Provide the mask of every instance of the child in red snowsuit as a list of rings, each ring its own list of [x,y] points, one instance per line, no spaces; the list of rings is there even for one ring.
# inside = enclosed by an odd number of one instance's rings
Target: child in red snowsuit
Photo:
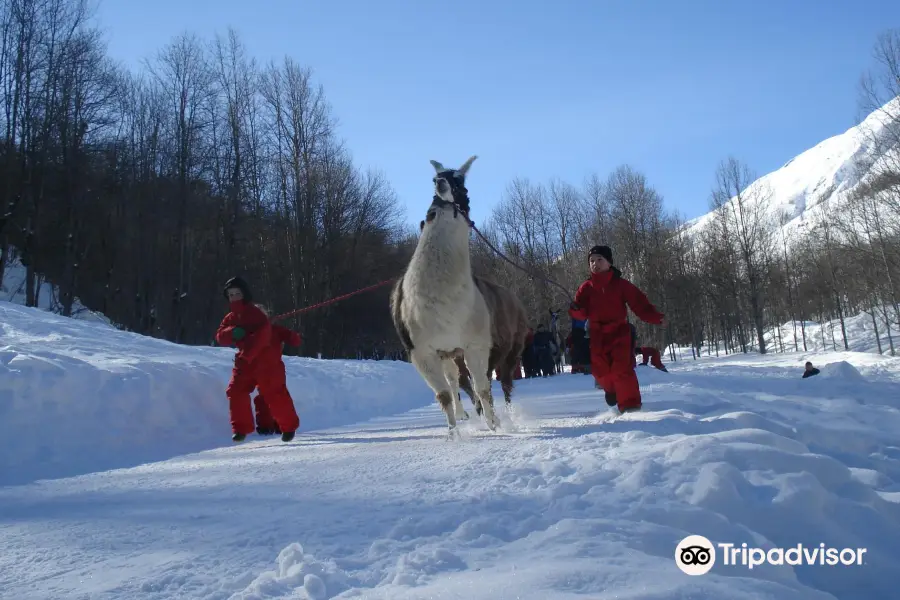
[[[627,307],[631,309],[640,319],[648,323],[664,325],[664,316],[649,301],[644,293],[633,284],[622,277],[621,272],[612,265],[612,250],[606,246],[594,246],[589,253],[590,278],[579,287],[569,311],[570,316],[576,319],[589,321],[591,371],[599,387],[603,387],[608,406],[618,406],[620,413],[640,410],[642,403],[639,385],[635,370],[631,327],[627,319]]]
[[[292,440],[299,425],[299,419],[286,386],[285,366],[281,358],[281,345],[272,343],[272,326],[266,314],[252,302],[252,296],[248,285],[238,276],[227,281],[224,287],[224,294],[230,303],[230,310],[221,323],[216,334],[216,341],[223,346],[236,346],[238,350],[231,379],[226,389],[229,402],[233,434],[232,439],[236,442],[243,441],[255,428],[249,395],[257,386],[282,434],[282,440],[286,442]]]
[[[264,435],[281,434],[282,432],[279,426],[272,415],[271,411],[265,398],[260,391],[254,398],[254,402],[256,422],[256,430],[259,435]],[[279,325],[273,323],[271,343],[276,346],[280,356],[285,345],[296,347],[300,346],[302,342],[302,338],[298,333]],[[289,390],[285,387],[284,393],[290,396]],[[293,400],[291,397],[291,403],[293,406]]]

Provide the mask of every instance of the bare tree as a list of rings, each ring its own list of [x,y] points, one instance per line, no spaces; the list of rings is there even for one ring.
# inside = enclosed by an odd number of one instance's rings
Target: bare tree
[[[858,103],[861,113],[861,131],[871,147],[869,168],[885,187],[900,188],[900,28],[886,31],[879,35],[873,50],[873,59],[878,67],[866,73],[861,78]]]
[[[192,182],[206,172],[209,149],[205,136],[211,125],[210,106],[215,94],[214,79],[203,45],[197,36],[186,33],[177,37],[159,52],[154,64],[148,65],[148,69],[168,106],[166,115],[171,115],[165,124],[167,137],[171,144],[167,149],[166,172],[178,183],[167,201],[175,215],[174,231],[177,238],[176,253],[171,262],[177,270],[176,282],[167,302],[160,299],[160,306],[168,308],[171,313],[169,337],[177,342],[183,340],[185,317],[182,307],[192,288],[190,261],[194,252],[192,246],[198,242],[188,227],[194,194]]]
[[[735,246],[753,324],[756,330],[759,353],[766,353],[764,311],[765,307],[764,286],[766,279],[765,267],[772,252],[774,227],[771,209],[771,190],[759,185],[752,185],[756,179],[745,165],[733,158],[729,158],[719,165],[716,175],[717,185],[713,192],[713,202],[718,218],[726,222],[733,238],[721,241]]]
[[[13,248],[27,268],[26,303],[36,304],[36,291],[44,280],[58,284],[61,313],[76,313],[75,301],[102,311],[123,328],[186,343],[210,343],[223,301],[217,290],[226,276],[242,270],[253,282],[258,296],[272,311],[287,310],[393,276],[412,248],[402,230],[399,205],[387,181],[375,171],[360,172],[334,136],[334,128],[321,87],[312,84],[311,71],[290,60],[261,75],[234,30],[208,44],[190,33],[177,36],[137,73],[114,67],[105,54],[98,32],[88,27],[81,0],[0,0],[0,99],[4,121],[0,135],[0,262],[7,261]],[[356,299],[318,311],[315,319],[292,320],[306,331],[304,352],[351,356],[360,351],[359,344],[390,345],[390,315],[361,310]],[[387,289],[374,294],[387,306]]]

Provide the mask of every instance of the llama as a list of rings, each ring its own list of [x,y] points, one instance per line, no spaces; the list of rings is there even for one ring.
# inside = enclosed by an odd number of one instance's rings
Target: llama
[[[393,323],[413,365],[435,394],[436,400],[445,414],[451,437],[457,430],[457,417],[466,418],[458,393],[460,376],[457,360],[462,358],[472,375],[477,397],[484,409],[485,420],[490,430],[496,430],[500,422],[493,408],[490,380],[487,376],[493,329],[492,318],[485,296],[476,284],[471,269],[469,243],[470,221],[468,215],[470,209],[465,177],[476,156],[472,156],[458,169],[448,169],[435,160],[430,161],[436,172],[434,179],[435,195],[427,213],[416,248],[406,269],[392,289],[390,301]]]
[[[474,276],[476,286],[486,299],[492,319],[492,347],[490,352],[487,377],[490,380],[495,369],[503,391],[507,407],[511,406],[514,374],[523,351],[528,329],[527,313],[519,298],[508,289],[480,276]],[[472,386],[471,377],[462,360],[457,359],[457,365],[460,371],[459,385],[470,397],[478,415],[482,414],[483,409],[475,394]]]

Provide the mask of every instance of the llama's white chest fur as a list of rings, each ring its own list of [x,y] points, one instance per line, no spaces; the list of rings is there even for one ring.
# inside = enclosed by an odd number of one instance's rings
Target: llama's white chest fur
[[[485,305],[472,280],[468,244],[468,226],[463,223],[449,221],[449,215],[442,215],[425,229],[409,265],[403,284],[403,300],[401,314],[415,345],[447,350],[464,346],[463,341],[490,331],[490,318]]]

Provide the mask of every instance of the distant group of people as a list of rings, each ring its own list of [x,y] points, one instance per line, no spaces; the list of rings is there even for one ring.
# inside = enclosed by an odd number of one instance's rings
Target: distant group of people
[[[525,347],[522,354],[521,363],[525,378],[540,377],[546,377],[556,374],[556,362],[555,357],[560,350],[553,332],[549,331],[542,323],[537,325],[536,331],[529,329],[525,342]]]

